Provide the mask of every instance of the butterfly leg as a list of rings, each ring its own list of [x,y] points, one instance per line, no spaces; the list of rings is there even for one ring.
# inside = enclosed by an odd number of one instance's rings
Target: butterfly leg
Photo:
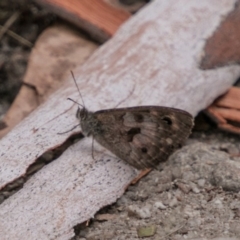
[[[78,127],[79,126],[81,125],[79,124],[76,125],[69,130],[65,131],[66,132],[56,133],[59,135],[65,134],[72,131]]]
[[[92,138],[92,156],[93,160],[95,160],[94,155],[94,138]]]

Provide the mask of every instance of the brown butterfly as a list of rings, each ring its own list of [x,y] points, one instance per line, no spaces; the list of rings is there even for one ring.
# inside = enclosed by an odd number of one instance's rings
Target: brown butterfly
[[[80,105],[77,112],[77,116],[80,120],[80,124],[82,131],[85,136],[92,136],[96,141],[116,155],[118,157],[124,160],[137,169],[154,168],[161,162],[166,160],[173,151],[180,147],[188,137],[193,126],[193,118],[188,112],[173,108],[157,106],[142,106],[126,108],[118,108],[102,110],[94,112],[91,112],[86,109],[84,105],[79,104],[73,100],[68,99]],[[80,91],[76,83],[76,81],[72,73],[75,83],[81,98],[82,98]]]
[[[172,152],[181,146],[188,137],[191,132],[193,124],[193,119],[190,114],[182,110],[172,108],[156,106],[141,106],[139,107],[135,107],[103,110],[92,112],[88,111],[85,107],[78,109],[77,116],[80,120],[80,124],[82,131],[85,136],[92,136],[96,141],[116,155],[118,157],[124,160],[137,169],[156,167],[160,162],[165,161]]]

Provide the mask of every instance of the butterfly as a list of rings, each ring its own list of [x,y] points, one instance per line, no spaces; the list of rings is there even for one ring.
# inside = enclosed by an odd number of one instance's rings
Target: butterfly
[[[125,108],[119,108],[107,109],[94,112],[88,111],[84,104],[84,102],[74,76],[71,71],[76,86],[83,103],[82,105],[69,98],[68,99],[79,105],[77,112],[77,117],[81,122],[76,126],[80,125],[83,135],[88,137],[91,136],[99,143],[118,157],[138,169],[152,168],[156,168],[159,163],[167,160],[170,154],[180,147],[183,144],[190,134],[193,126],[193,117],[187,112],[179,109],[159,106],[140,106]]]
[[[179,148],[190,135],[193,124],[193,117],[187,112],[179,109],[157,106],[138,106],[136,107],[109,109],[93,112],[89,111],[84,107],[78,109],[77,116],[80,120],[80,125],[84,136],[91,136],[99,143],[118,157],[124,160],[137,169],[154,168],[161,162],[165,161],[173,151]]]

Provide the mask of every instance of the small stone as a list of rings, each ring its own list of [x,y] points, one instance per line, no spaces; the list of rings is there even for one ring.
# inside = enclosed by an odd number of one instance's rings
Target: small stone
[[[240,173],[239,175],[240,169],[240,162],[238,162],[231,160],[224,160],[226,161],[221,161],[217,166],[214,172],[213,171],[212,184],[214,185],[222,187],[224,190],[229,191],[239,192],[240,190]]]
[[[135,201],[139,200],[138,197],[139,196],[135,194],[137,193],[130,191],[128,191],[126,195],[130,200]]]
[[[236,156],[239,155],[239,149],[234,145],[230,143],[223,143],[222,145],[221,143],[220,150],[224,151],[228,153],[232,156]]]
[[[137,192],[136,195],[138,196],[138,200],[143,201],[145,201],[148,197],[148,192],[146,191],[139,191],[141,192]]]
[[[232,145],[230,147],[229,145],[228,153],[232,156],[239,156],[239,150],[236,146]]]
[[[180,168],[178,167],[174,167],[172,170],[172,179],[170,180],[181,179],[182,177],[182,173]]]
[[[150,237],[155,235],[156,231],[156,226],[154,225],[150,226],[144,227],[139,227],[137,230],[138,237],[142,237],[140,238],[146,237]]]
[[[199,179],[197,182],[198,186],[202,188],[203,188],[206,182],[206,180],[204,179]]]
[[[176,197],[175,197],[170,201],[169,206],[172,208],[178,205],[178,201]]]
[[[201,208],[205,209],[207,204],[207,201],[205,199],[201,199],[200,204],[201,204]]]
[[[186,194],[190,192],[191,188],[189,185],[179,182],[177,183],[176,184],[180,190],[184,193],[186,193]]]
[[[156,188],[155,192],[157,193],[161,193],[165,191],[169,191],[167,190],[171,189],[172,185],[171,183],[166,183],[164,184],[158,184],[158,186]]]
[[[138,208],[140,207],[134,205],[130,205],[128,208],[128,216],[134,216],[140,219],[144,219],[152,217],[151,216],[150,206],[146,206],[142,208]]]
[[[196,193],[200,193],[200,191],[197,187],[195,183],[191,182],[189,184],[192,190],[192,192]]]
[[[223,208],[223,205],[221,200],[219,199],[215,199],[217,200],[213,201],[213,203],[215,206],[215,207],[220,209]]]
[[[124,194],[122,197],[117,200],[117,206],[118,206],[122,207],[122,205],[127,205],[129,200],[128,199]]]
[[[176,199],[180,202],[183,201],[184,198],[183,195],[182,191],[179,189],[177,189],[175,193],[175,195]]]
[[[154,207],[157,209],[159,209],[163,210],[167,208],[161,201],[158,201],[154,203]]]
[[[53,158],[54,154],[52,150],[50,150],[42,154],[42,156],[41,156],[45,162],[49,162],[53,160]]]
[[[164,205],[169,206],[170,201],[173,197],[171,193],[169,192],[164,192],[162,195],[161,200]]]
[[[187,216],[189,218],[193,218],[195,222],[196,220],[198,223],[196,224],[199,224],[198,220],[199,221],[201,221],[200,215],[201,217],[200,211],[196,210],[194,210],[194,208],[190,205],[186,205],[183,211],[185,216]],[[190,224],[192,222],[194,222],[192,221],[190,222],[188,223]]]

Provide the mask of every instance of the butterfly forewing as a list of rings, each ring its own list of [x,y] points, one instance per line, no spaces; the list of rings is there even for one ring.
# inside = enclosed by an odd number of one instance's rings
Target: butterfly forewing
[[[91,130],[94,139],[117,156],[126,161],[131,165],[139,169],[155,167],[161,162],[167,160],[168,157],[173,151],[181,146],[190,134],[193,124],[193,117],[188,113],[178,109],[154,106],[146,106],[142,107],[123,108],[103,110],[93,113],[92,116],[95,120],[96,123]]]

